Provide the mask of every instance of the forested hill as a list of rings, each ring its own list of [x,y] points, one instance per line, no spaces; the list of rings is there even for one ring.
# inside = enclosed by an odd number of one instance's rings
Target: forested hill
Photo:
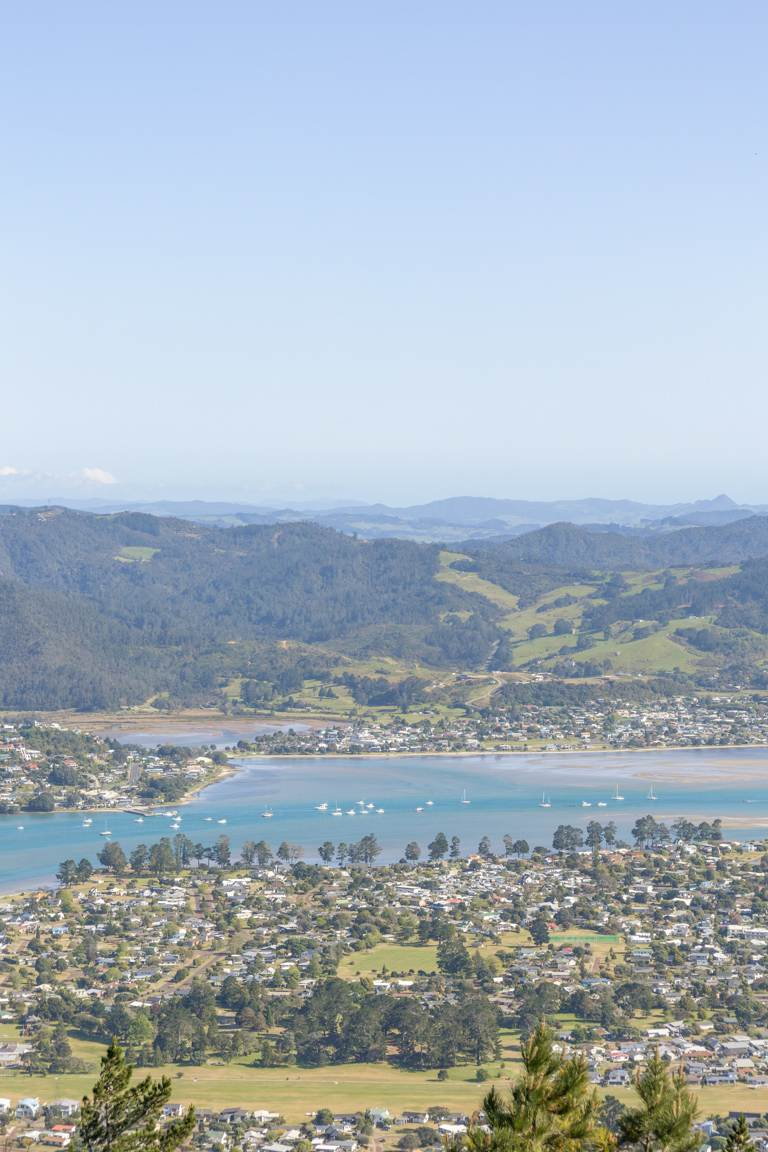
[[[31,510],[6,507],[0,511],[0,698],[5,707],[102,706],[142,698],[160,689],[193,696],[214,687],[222,671],[242,672],[267,641],[295,640],[311,646],[383,625],[393,635],[416,628],[423,634],[446,612],[485,607],[479,598],[433,578],[438,566],[439,549],[398,540],[364,543],[311,523],[213,529],[182,521],[130,513],[101,516],[58,508]]]
[[[442,690],[459,701],[462,673],[494,676],[523,669],[567,676],[677,672],[697,677],[727,674],[749,684],[768,674],[768,520],[756,517],[717,528],[693,528],[642,538],[559,525],[502,544],[467,545],[460,553],[399,539],[365,542],[309,522],[218,528],[140,513],[98,515],[59,508],[24,509],[0,507],[0,708],[106,708],[156,697],[166,705],[227,699],[285,701],[293,692],[343,691],[355,701],[390,698],[397,702]]]
[[[753,516],[722,526],[685,528],[653,535],[636,535],[591,529],[567,523],[558,523],[504,542],[471,543],[472,554],[485,556],[496,566],[510,562],[598,570],[622,569],[647,570],[688,565],[723,565],[768,556],[768,516]]]

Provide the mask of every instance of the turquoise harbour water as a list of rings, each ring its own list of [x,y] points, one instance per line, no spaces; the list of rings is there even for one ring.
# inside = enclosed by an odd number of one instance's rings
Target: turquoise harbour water
[[[650,812],[669,823],[680,815],[693,819],[735,821],[725,834],[734,840],[768,836],[768,749],[709,749],[678,751],[487,756],[427,756],[392,758],[241,759],[236,774],[211,786],[187,804],[178,806],[182,832],[196,842],[212,844],[221,833],[229,836],[234,853],[246,839],[265,839],[274,848],[283,840],[302,845],[305,860],[317,860],[317,847],[325,840],[351,842],[373,831],[382,847],[382,862],[400,859],[407,841],[416,840],[424,849],[437,832],[460,836],[463,854],[475,850],[482,835],[488,835],[498,851],[504,833],[549,847],[555,827],[562,822],[583,827],[591,820],[616,822],[619,836],[626,838],[636,817]],[[82,826],[83,814],[28,814],[0,817],[0,891],[10,892],[52,882],[59,863],[67,857],[95,859],[105,840],[99,833],[107,828],[126,851],[142,841],[148,844],[176,832],[164,816],[148,817],[139,825],[130,813],[114,812],[107,817],[95,812],[90,829]],[[337,802],[344,812],[355,808],[357,815],[331,816]],[[363,816],[359,800],[375,806]],[[538,806],[544,791],[552,807]],[[266,808],[274,812],[271,820],[260,817]],[[617,787],[624,801],[611,799]],[[651,785],[658,799],[646,799]],[[460,803],[464,789],[470,804]],[[327,802],[327,812],[315,809]]]

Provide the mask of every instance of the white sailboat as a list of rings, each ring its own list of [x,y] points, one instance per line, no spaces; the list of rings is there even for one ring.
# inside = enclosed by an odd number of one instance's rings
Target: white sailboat
[[[646,798],[651,801],[655,801],[658,800],[653,787],[652,784]]]
[[[616,801],[624,801],[624,796],[619,793],[619,787],[617,783],[615,793],[612,799]]]
[[[105,822],[105,826],[103,830],[99,834],[103,837],[111,837],[112,833],[107,826],[106,820]]]
[[[273,813],[270,807],[266,807],[261,814],[261,818],[266,819],[270,819],[273,817]]]
[[[539,803],[539,807],[544,808],[551,808],[551,803],[547,797],[545,792],[542,792],[542,797]]]
[[[472,802],[467,798],[466,789],[464,789],[462,793],[461,804],[467,805]]]
[[[592,807],[592,803],[590,801],[582,800],[581,803],[581,807],[586,808]]]
[[[343,813],[337,802],[335,807],[331,814],[332,816],[337,817],[342,817]]]

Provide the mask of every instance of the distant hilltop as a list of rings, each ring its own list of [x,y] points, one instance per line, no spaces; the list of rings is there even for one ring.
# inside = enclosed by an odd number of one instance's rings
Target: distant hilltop
[[[193,500],[161,501],[50,499],[44,503],[88,511],[110,513],[131,511],[187,520],[219,527],[282,523],[312,522],[367,539],[396,538],[445,543],[514,537],[558,522],[643,535],[693,526],[714,527],[768,513],[768,505],[739,504],[723,493],[713,498],[684,503],[648,504],[631,500],[595,498],[537,501],[468,496],[458,496],[410,506],[348,503],[326,508],[304,506],[279,508],[241,502]]]

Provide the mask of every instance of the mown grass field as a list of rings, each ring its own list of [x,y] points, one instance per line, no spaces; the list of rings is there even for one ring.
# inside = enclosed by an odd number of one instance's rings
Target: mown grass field
[[[380,944],[369,951],[355,952],[343,957],[338,969],[339,976],[346,979],[354,979],[360,976],[380,975],[383,969],[390,973],[424,972],[431,973],[437,970],[437,948],[431,945],[408,945]]]
[[[409,1072],[384,1064],[357,1064],[308,1069],[291,1066],[268,1069],[254,1067],[247,1056],[227,1064],[211,1064],[200,1067],[167,1066],[139,1071],[139,1075],[169,1076],[173,1084],[173,1100],[213,1109],[235,1106],[279,1111],[288,1122],[299,1122],[322,1106],[338,1111],[356,1111],[379,1106],[388,1108],[393,1113],[439,1105],[469,1113],[479,1108],[490,1083],[477,1084],[475,1065],[465,1065],[448,1070],[448,1080],[438,1081],[436,1071]],[[94,1043],[73,1040],[74,1053],[92,1064],[93,1071],[77,1076],[28,1076],[20,1072],[0,1072],[0,1094],[16,1101],[20,1096],[37,1096],[44,1102],[63,1097],[80,1099],[94,1084],[103,1047]],[[702,1116],[738,1109],[757,1110],[763,1093],[741,1086],[717,1086],[699,1091]],[[485,1063],[484,1068],[502,1089],[519,1068],[519,1040],[516,1032],[501,1030],[502,1060]],[[629,1089],[612,1089],[609,1093],[628,1103],[633,1097]],[[567,1026],[566,1018],[556,1022]]]

